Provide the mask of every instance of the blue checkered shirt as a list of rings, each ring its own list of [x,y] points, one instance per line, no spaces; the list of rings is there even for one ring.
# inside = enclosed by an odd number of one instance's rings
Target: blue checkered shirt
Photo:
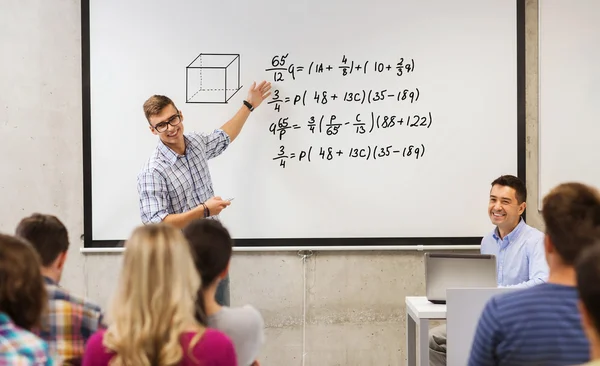
[[[144,224],[161,222],[169,214],[177,214],[189,211],[214,196],[212,181],[208,166],[208,160],[217,157],[229,146],[230,140],[229,136],[221,129],[217,129],[209,134],[192,133],[184,135],[186,146],[185,155],[179,155],[165,145],[160,140],[154,152],[142,169],[137,178],[137,186],[139,197],[139,206],[141,219]]]
[[[0,312],[0,366],[29,365],[43,366],[53,365],[54,362],[50,355],[47,343],[32,333],[15,325],[7,314]]]

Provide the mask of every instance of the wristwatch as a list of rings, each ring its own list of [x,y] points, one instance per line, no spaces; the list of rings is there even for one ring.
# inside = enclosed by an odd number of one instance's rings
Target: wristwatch
[[[253,111],[254,109],[254,108],[248,101],[244,100],[243,102],[245,106],[249,108],[250,111]]]

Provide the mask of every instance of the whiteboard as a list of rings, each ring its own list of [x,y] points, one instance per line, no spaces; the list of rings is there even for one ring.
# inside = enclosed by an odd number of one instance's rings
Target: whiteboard
[[[597,18],[600,14],[600,2],[596,0],[540,0],[539,7],[539,207],[541,208],[543,198],[554,186],[567,181],[578,181],[600,187],[600,151],[597,146],[600,139],[600,71],[598,67],[600,63],[600,23]]]
[[[518,2],[502,0],[363,1],[303,0],[292,3],[273,0],[237,1],[146,1],[90,0],[83,6],[84,58],[84,124],[86,212],[86,246],[112,246],[129,236],[133,228],[141,224],[135,178],[159,141],[149,131],[141,106],[151,94],[169,95],[184,114],[185,131],[209,132],[221,126],[239,109],[252,81],[272,81],[274,94],[252,113],[239,136],[223,154],[209,162],[216,194],[236,200],[219,216],[239,245],[261,246],[282,245],[316,245],[479,244],[480,238],[493,228],[486,212],[490,183],[501,174],[525,174],[520,162],[524,156],[518,106],[523,101],[518,82]]]

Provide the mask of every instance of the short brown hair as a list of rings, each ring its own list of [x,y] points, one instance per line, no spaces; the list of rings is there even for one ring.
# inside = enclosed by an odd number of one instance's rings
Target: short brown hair
[[[143,107],[145,116],[150,123],[150,117],[156,115],[160,114],[163,109],[169,105],[171,105],[176,108],[174,103],[169,97],[162,95],[153,95],[144,102]]]
[[[566,264],[573,264],[581,252],[600,238],[600,195],[596,189],[580,183],[570,182],[559,185],[544,197],[542,213],[546,228],[546,232],[557,251]]]
[[[584,250],[579,257],[575,266],[577,287],[580,299],[588,313],[593,323],[596,332],[600,334],[600,240]]]
[[[40,257],[43,266],[46,267],[52,264],[60,254],[68,250],[69,246],[69,241],[67,229],[64,225],[56,216],[35,213],[30,216],[23,218],[16,228],[16,236],[23,238],[33,245]]]
[[[512,175],[502,175],[494,180],[491,184],[492,186],[496,185],[507,186],[516,190],[515,195],[518,202],[520,204],[526,201],[527,197],[527,191],[525,183],[517,177]]]
[[[29,330],[40,327],[42,315],[46,308],[47,296],[43,279],[40,268],[40,260],[38,255],[31,245],[22,239],[0,233],[0,312],[6,313],[17,326]]]

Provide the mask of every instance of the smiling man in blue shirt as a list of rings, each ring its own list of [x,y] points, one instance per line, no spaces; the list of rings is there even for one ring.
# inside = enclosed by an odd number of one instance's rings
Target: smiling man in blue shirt
[[[527,193],[524,183],[519,179],[513,176],[506,175],[498,178],[492,184],[489,203],[489,215],[492,223],[496,225],[496,229],[484,237],[482,241],[480,250],[482,254],[491,254],[496,256],[497,264],[498,287],[512,287],[525,288],[546,282],[550,274],[543,243],[544,235],[541,231],[526,224],[521,216],[526,208],[526,197]]]
[[[488,209],[488,214],[492,223],[496,225],[495,229],[483,238],[480,250],[482,254],[491,254],[496,255],[498,287],[506,287],[527,288],[544,283],[548,280],[549,268],[545,255],[544,242],[544,233],[526,224],[521,216],[526,208],[526,202],[527,192],[525,184],[517,177],[510,175],[503,175],[494,180],[491,184]],[[431,330],[429,340],[429,351],[430,365],[446,365],[446,325],[441,325]]]
[[[151,96],[142,106],[151,132],[159,137],[158,145],[138,175],[137,184],[141,220],[144,224],[165,222],[182,229],[191,221],[202,218],[218,219],[218,214],[229,205],[230,201],[215,196],[210,172],[207,161],[218,156],[237,138],[250,114],[256,108],[270,95],[271,84],[264,81],[257,85],[253,83],[249,89],[247,98],[233,117],[219,128],[207,134],[193,132],[184,134],[183,115],[170,98],[160,95]],[[229,277],[225,277],[218,289],[216,298],[219,305],[229,306]]]

